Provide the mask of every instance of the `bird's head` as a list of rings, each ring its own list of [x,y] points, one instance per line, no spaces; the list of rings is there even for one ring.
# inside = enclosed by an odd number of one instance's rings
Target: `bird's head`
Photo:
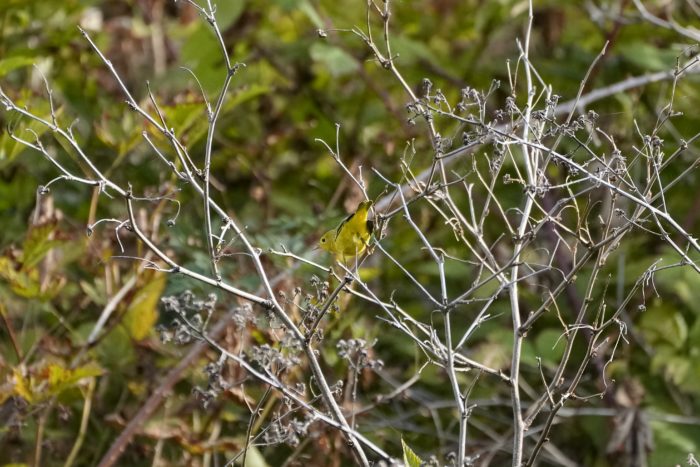
[[[329,230],[319,239],[318,246],[322,249],[326,251],[333,251],[334,239],[336,233],[335,230]]]
[[[368,200],[361,202],[359,206],[358,205],[358,210],[364,209],[368,209],[373,205],[373,201],[371,200]]]

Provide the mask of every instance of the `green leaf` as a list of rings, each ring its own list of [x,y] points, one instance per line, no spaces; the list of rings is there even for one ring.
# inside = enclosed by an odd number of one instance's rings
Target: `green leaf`
[[[245,467],[269,467],[269,465],[258,448],[252,445],[248,450],[247,454],[246,459]]]
[[[29,148],[23,144],[13,139],[8,132],[0,132],[0,170],[12,163],[18,155],[24,151],[37,152]],[[48,130],[48,127],[34,120],[22,121],[14,130],[14,134],[19,135],[29,132],[34,132],[38,138]],[[58,107],[54,112],[58,118],[62,113],[62,107]],[[35,110],[39,114],[43,113],[42,104],[39,104]]]
[[[135,358],[135,353],[133,344],[125,328],[121,326],[116,326],[101,340],[96,348],[100,363],[104,366],[117,371],[124,371],[125,368],[130,368],[134,364]]]
[[[332,76],[337,77],[346,75],[355,72],[358,68],[358,64],[354,57],[353,57],[339,47],[334,46],[317,42],[312,45],[310,49],[310,55],[313,60],[323,65],[329,71]]]
[[[97,305],[102,306],[106,305],[107,301],[107,297],[106,295],[104,281],[100,279],[93,279],[92,283],[82,280],[79,283],[80,287],[82,291],[93,303]]]
[[[691,361],[687,356],[683,355],[674,356],[666,360],[664,364],[664,373],[667,378],[676,385],[679,385],[688,379],[691,366]],[[695,374],[691,379],[695,379]]]
[[[193,141],[198,141],[206,136],[208,128],[208,121],[206,117],[206,109],[202,103],[196,102],[191,103],[182,103],[172,106],[164,105],[160,107],[165,116],[168,126],[174,128],[176,134],[186,134],[188,139]],[[222,114],[230,113],[234,108],[247,101],[270,92],[270,87],[265,85],[257,84],[251,84],[231,92],[226,101],[222,109]],[[153,136],[157,135],[156,130],[150,129]]]
[[[239,1],[216,2],[216,6],[215,15],[218,25],[221,30],[225,30],[238,19],[243,12],[246,6],[247,1],[237,0]]]
[[[58,395],[63,391],[77,384],[83,379],[103,374],[103,370],[96,363],[89,363],[72,370],[55,363],[49,365],[47,369],[48,373],[49,395]]]
[[[400,64],[405,66],[424,60],[430,63],[437,64],[434,51],[424,43],[422,41],[414,40],[402,34],[392,37],[392,50],[398,57]]]
[[[663,306],[663,303],[652,307],[643,313],[640,323],[640,328],[644,331],[645,337],[655,343],[667,343],[677,349],[681,348],[685,345],[688,335],[688,327],[681,313],[670,306]]]
[[[31,65],[36,62],[36,58],[32,57],[20,56],[12,57],[0,60],[0,77],[4,76],[10,72],[16,69]]]
[[[689,426],[676,425],[659,421],[651,421],[651,426],[653,431],[655,448],[652,452],[648,465],[676,465],[675,460],[678,464],[687,457],[688,453],[700,451],[700,444],[697,442],[700,431],[697,427]]]
[[[307,17],[313,24],[317,28],[324,28],[324,22],[312,4],[307,0],[301,2],[299,8]]]
[[[38,298],[41,294],[40,285],[38,279],[38,274],[36,270],[30,272],[16,271],[14,262],[5,257],[0,257],[0,278],[9,284],[13,292],[22,297],[29,298]]]
[[[32,228],[28,234],[23,246],[22,265],[22,270],[29,270],[41,261],[51,249],[61,244],[60,241],[50,238],[55,230],[55,224],[49,223]]]
[[[535,348],[538,356],[542,358],[544,363],[549,364],[556,364],[561,357],[568,341],[563,336],[564,332],[560,329],[546,329],[537,335],[535,342]]]
[[[403,452],[404,465],[408,467],[420,467],[423,462],[419,456],[408,446],[402,438],[401,440]]]
[[[135,295],[127,310],[124,319],[124,323],[131,337],[136,340],[141,340],[146,337],[157,320],[158,316],[157,305],[165,287],[166,281],[166,274],[158,273],[147,285],[139,290]]]
[[[644,70],[661,71],[670,69],[674,66],[676,58],[676,52],[671,51],[660,48],[642,41],[632,42],[617,47],[618,51],[626,60]]]

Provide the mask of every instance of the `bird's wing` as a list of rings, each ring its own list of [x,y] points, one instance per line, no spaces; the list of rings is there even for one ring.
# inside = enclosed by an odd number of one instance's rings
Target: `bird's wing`
[[[366,221],[366,225],[369,235],[371,236],[373,232],[374,227],[374,223],[373,220],[368,220]]]
[[[348,223],[355,215],[357,213],[351,213],[340,223],[336,230],[336,239],[337,237],[344,225]]]

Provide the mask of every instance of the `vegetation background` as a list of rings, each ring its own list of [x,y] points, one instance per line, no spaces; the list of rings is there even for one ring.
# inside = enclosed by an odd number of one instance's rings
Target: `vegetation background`
[[[214,289],[182,277],[140,268],[141,262],[123,258],[112,227],[103,227],[86,236],[86,227],[101,218],[124,218],[122,202],[99,202],[92,187],[60,182],[42,197],[36,189],[58,175],[40,154],[12,140],[7,128],[26,138],[21,129],[30,127],[61,152],[48,131],[2,111],[0,141],[0,464],[95,465],[193,347],[161,343],[156,327],[171,320],[158,300],[190,290],[202,299]],[[380,67],[365,44],[352,34],[330,31],[365,25],[365,2],[313,0],[240,1],[217,1],[216,17],[232,59],[246,64],[235,77],[214,138],[211,185],[214,198],[245,225],[251,240],[262,248],[285,248],[306,257],[319,235],[357,205],[362,195],[317,139],[335,144],[336,132],[346,166],[368,175],[370,166],[393,175],[411,140],[418,153],[430,147],[423,126],[408,121],[407,98],[392,76]],[[171,125],[195,155],[203,152],[208,124],[199,87],[182,65],[194,72],[207,96],[215,96],[221,86],[223,61],[211,27],[187,3],[162,0],[101,1],[95,0],[4,0],[0,5],[0,88],[39,115],[50,115],[43,74],[48,78],[60,121],[72,128],[92,160],[121,183],[137,185],[141,193],[161,194],[173,175],[153,157],[142,137],[145,122],[127,107],[117,84],[76,27],[83,26],[114,65],[138,102],[146,101],[148,81]],[[550,440],[563,456],[581,465],[615,465],[633,462],[611,447],[611,439],[634,444],[651,466],[675,465],[700,452],[700,276],[686,267],[661,272],[632,307],[644,306],[606,372],[612,384],[608,397],[570,402]],[[397,65],[416,91],[426,77],[452,101],[467,87],[488,91],[494,79],[503,83],[489,98],[500,107],[509,95],[508,64],[514,65],[527,22],[528,3],[521,0],[425,0],[394,2],[391,30]],[[592,70],[585,92],[646,73],[669,70],[698,51],[690,39],[643,19],[632,1],[550,1],[536,1],[529,59],[563,101],[574,97],[587,70],[608,40],[607,52]],[[269,423],[283,402],[280,396],[265,398],[265,387],[254,384],[233,387],[204,408],[192,388],[206,386],[205,366],[219,355],[206,349],[187,361],[167,396],[141,424],[119,461],[120,465],[223,465],[243,448],[248,430],[254,434]],[[403,439],[421,457],[449,464],[455,415],[447,375],[428,365],[408,393],[386,405],[373,407],[360,424],[383,449],[400,459]],[[364,302],[346,299],[328,320],[323,355],[327,371],[341,380],[349,374],[346,360],[333,351],[338,340],[362,339],[371,343],[370,358],[384,362],[381,372],[361,371],[358,384],[365,405],[415,375],[424,362],[412,342],[402,338]],[[625,148],[638,141],[637,127],[653,127],[670,96],[670,80],[618,93],[595,104],[599,122]],[[318,427],[314,436],[297,443],[271,438],[249,451],[247,465],[344,465],[352,459],[338,434]],[[201,201],[183,190],[175,227],[154,229],[183,266],[207,272],[211,262],[202,241]],[[498,441],[485,435],[509,425],[509,392],[486,383],[475,388],[472,419],[476,449],[488,449]],[[609,293],[614,298],[616,281],[631,284],[653,261],[674,256],[659,238],[629,237],[617,253],[628,266],[621,280],[615,257],[604,272],[614,277]],[[508,371],[511,341],[507,307],[485,324],[471,350],[492,367]],[[689,138],[700,128],[700,78],[690,73],[675,89],[676,108],[684,117],[663,128],[662,139]],[[666,196],[666,203],[688,233],[700,233],[700,181],[695,171]],[[544,327],[532,331],[524,351],[532,380],[537,378],[536,355],[551,367],[562,352],[555,344],[562,331]],[[700,4],[694,0],[645,1],[648,10],[661,18],[674,18],[687,27],[700,27]],[[244,257],[232,254],[221,261],[222,275],[242,289],[254,290],[260,283]],[[94,345],[84,346],[105,306],[132,277],[134,281]],[[314,269],[303,265],[277,287],[290,295],[297,286],[312,294]],[[242,337],[234,327],[223,332],[223,341],[259,345],[274,341],[261,325]],[[412,294],[395,286],[401,274],[374,276],[381,268],[370,261],[364,273],[380,289],[396,289],[398,301]],[[439,228],[442,221],[427,209],[414,212],[423,229]],[[394,246],[416,242],[409,230],[395,229],[387,239]],[[162,220],[175,216],[175,204],[160,201],[150,207]],[[291,270],[294,261],[266,255],[265,265],[276,271]],[[415,269],[428,260],[418,249],[400,258]],[[430,310],[418,302],[405,309],[417,318],[430,322]],[[219,300],[214,318],[240,304]],[[493,454],[493,465],[506,465],[507,448]],[[368,193],[376,197],[385,186],[372,178]],[[435,284],[438,279],[426,265],[420,279]],[[262,399],[263,406],[251,427],[250,408]],[[505,189],[498,196],[518,200],[522,193]],[[127,255],[142,256],[146,253],[131,246]],[[699,158],[691,144],[686,161]],[[557,465],[555,459],[544,457],[542,465]],[[436,436],[436,418],[445,432]],[[229,374],[231,383],[244,374]]]

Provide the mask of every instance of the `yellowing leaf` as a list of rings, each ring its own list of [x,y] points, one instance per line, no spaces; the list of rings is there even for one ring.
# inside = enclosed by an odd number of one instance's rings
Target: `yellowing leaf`
[[[51,223],[36,226],[31,229],[25,238],[21,257],[9,256],[0,257],[0,279],[8,283],[15,294],[25,298],[36,298],[42,300],[49,300],[59,292],[65,283],[65,278],[59,274],[50,274],[45,277],[41,277],[37,266],[51,250],[64,244],[65,242],[52,239],[55,231],[55,225]]]
[[[59,364],[52,363],[48,365],[47,369],[48,373],[49,392],[53,395],[57,395],[64,390],[75,385],[81,380],[88,377],[97,376],[101,375],[103,372],[99,366],[93,363],[87,364],[72,370],[64,367]]]
[[[13,369],[14,394],[24,399],[30,404],[39,402],[61,394],[65,390],[75,386],[82,380],[86,378],[100,375],[104,372],[96,363],[89,363],[75,369],[66,368],[61,363],[44,363],[25,372],[20,366]]]
[[[141,397],[145,395],[148,389],[148,384],[144,381],[138,381],[132,380],[127,383],[127,386],[131,393],[139,397]]]
[[[14,386],[14,393],[19,396],[26,400],[28,403],[32,403],[34,400],[34,396],[31,390],[31,381],[29,377],[25,378],[20,368],[14,368],[13,372]]]
[[[140,289],[135,295],[127,310],[124,320],[124,324],[126,327],[130,336],[136,340],[142,340],[147,336],[158,318],[157,305],[166,284],[166,275],[158,272],[150,281],[147,285]]]
[[[36,270],[29,272],[17,271],[12,260],[6,257],[0,257],[0,278],[9,284],[13,292],[22,297],[29,298],[35,298],[39,297],[41,293],[40,289],[40,285],[38,281],[38,274]]]
[[[408,446],[402,438],[401,440],[403,452],[404,465],[408,467],[420,467],[423,462],[419,456]]]

